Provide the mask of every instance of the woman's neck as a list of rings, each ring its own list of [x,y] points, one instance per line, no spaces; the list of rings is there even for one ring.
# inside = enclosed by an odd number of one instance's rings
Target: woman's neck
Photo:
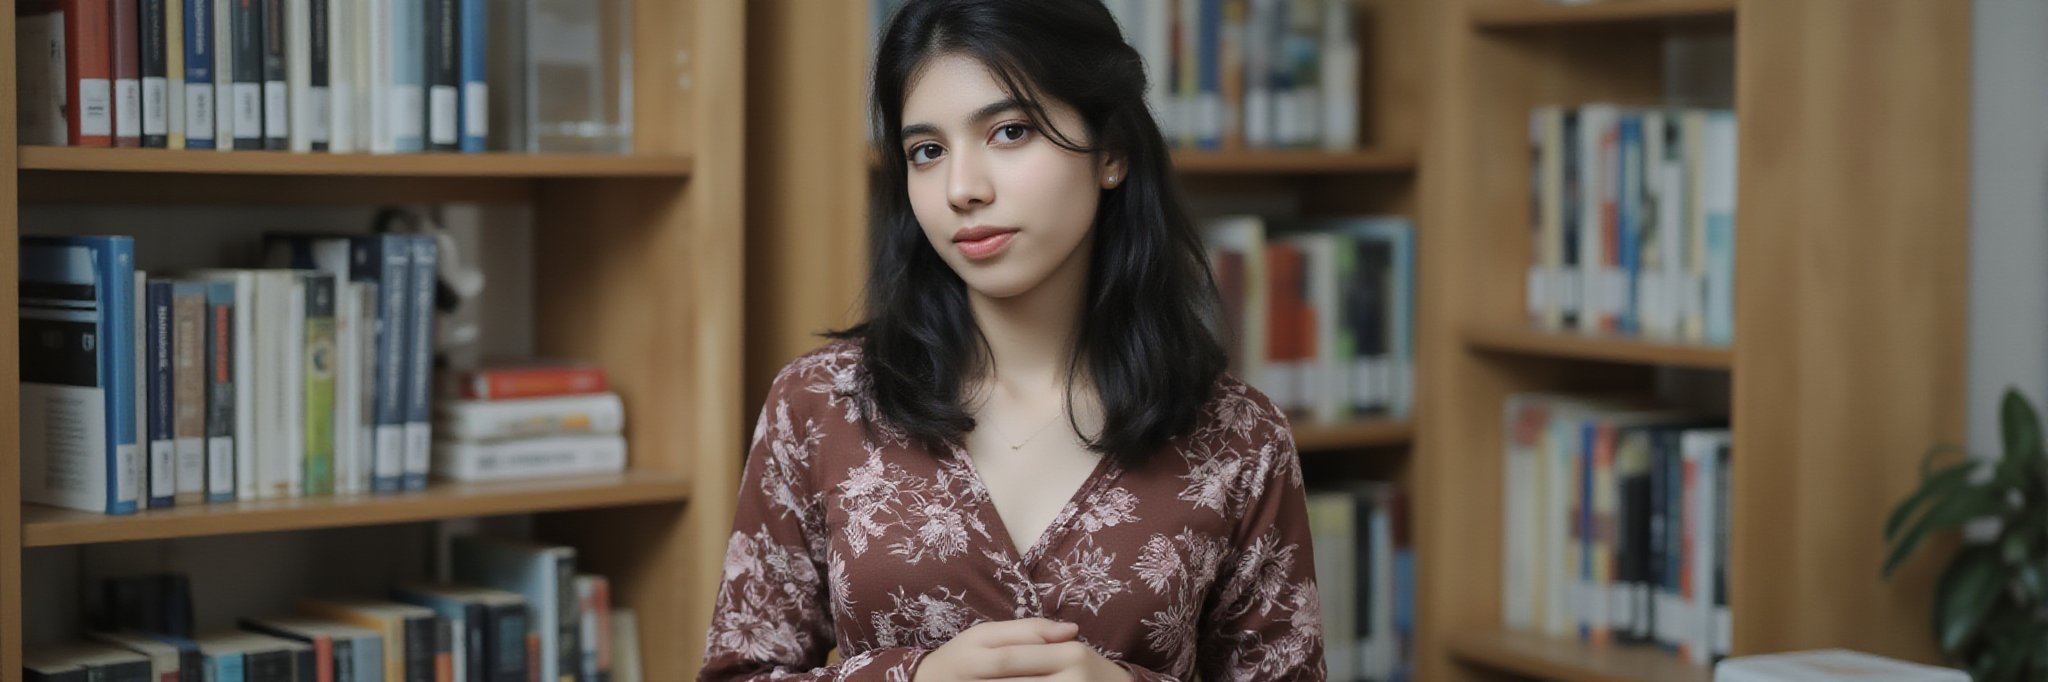
[[[969,290],[970,309],[987,343],[990,356],[983,381],[985,390],[1000,390],[1007,396],[1030,399],[1051,394],[1064,395],[1067,385],[1069,364],[1085,311],[1090,250],[1085,243],[1036,287],[1016,296],[996,299]]]

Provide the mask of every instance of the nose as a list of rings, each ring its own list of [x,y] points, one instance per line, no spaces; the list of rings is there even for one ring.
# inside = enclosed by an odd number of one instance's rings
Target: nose
[[[985,161],[977,151],[954,152],[948,159],[947,196],[954,211],[964,213],[993,202],[993,187],[988,175]]]

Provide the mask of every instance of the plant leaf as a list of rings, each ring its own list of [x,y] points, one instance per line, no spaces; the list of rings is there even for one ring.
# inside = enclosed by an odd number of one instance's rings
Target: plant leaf
[[[1922,516],[1918,518],[1906,533],[1895,541],[1893,548],[1882,568],[1881,575],[1887,578],[1927,536],[1939,530],[1960,526],[1980,517],[1997,513],[2003,506],[2003,499],[1979,493],[1954,495],[1940,499]],[[1983,486],[1970,486],[1980,492]]]
[[[1965,462],[1973,459],[1965,448],[1954,444],[1939,444],[1929,448],[1923,457],[1920,468],[1921,474],[1923,478],[1931,474],[1935,467],[1937,458],[1943,455],[1960,455]]]
[[[2001,403],[2001,427],[2005,450],[2003,458],[2008,460],[2018,458],[2030,462],[2037,461],[2042,457],[2043,447],[2040,422],[2033,405],[2015,388],[2008,388]]]
[[[1978,551],[1974,548],[1956,555],[1942,576],[1938,586],[1937,607],[1940,622],[1938,643],[1944,651],[1955,651],[1961,648],[1980,631],[1986,617],[1999,604],[2001,588],[2007,583],[2005,572],[1994,550]]]
[[[1894,538],[1916,508],[1942,494],[1968,483],[1969,475],[1978,467],[1976,462],[1963,462],[1948,467],[1925,477],[1919,488],[1896,507],[1885,523],[1884,537],[1889,541]]]

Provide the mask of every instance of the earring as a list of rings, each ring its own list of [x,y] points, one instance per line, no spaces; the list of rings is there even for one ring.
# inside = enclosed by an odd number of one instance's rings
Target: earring
[[[1108,185],[1113,188],[1117,181],[1117,176],[1112,175],[1107,178]]]

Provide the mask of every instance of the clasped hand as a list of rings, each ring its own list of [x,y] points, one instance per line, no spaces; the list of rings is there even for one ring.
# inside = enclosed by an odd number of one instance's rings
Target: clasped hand
[[[1125,670],[1077,639],[1079,625],[1040,618],[980,623],[962,632],[923,659],[913,676],[913,682],[960,682],[978,680],[1022,678],[1063,682],[1128,682],[1131,678]]]

